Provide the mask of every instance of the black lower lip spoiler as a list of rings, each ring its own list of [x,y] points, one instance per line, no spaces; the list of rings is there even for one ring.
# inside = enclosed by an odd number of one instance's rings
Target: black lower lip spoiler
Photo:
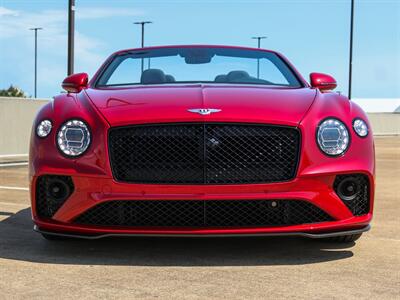
[[[37,232],[44,234],[57,236],[61,237],[72,238],[87,239],[92,240],[104,238],[109,237],[194,237],[198,238],[207,237],[258,237],[289,236],[298,236],[316,239],[350,235],[362,233],[370,230],[371,226],[369,225],[362,228],[353,230],[343,231],[324,233],[317,233],[295,232],[273,233],[266,233],[244,234],[144,234],[115,234],[111,233],[95,235],[83,235],[70,233],[66,233],[54,232],[41,230],[36,224],[33,229]]]

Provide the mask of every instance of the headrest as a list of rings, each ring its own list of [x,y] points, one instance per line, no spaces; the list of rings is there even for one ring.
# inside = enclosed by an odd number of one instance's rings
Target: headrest
[[[225,82],[226,84],[227,80],[227,75],[217,75],[214,80],[216,82]]]
[[[175,82],[176,81],[174,77],[172,75],[166,74],[168,75],[165,75],[166,82]]]
[[[141,83],[144,84],[150,84],[165,83],[166,81],[166,77],[163,71],[159,69],[148,69],[144,71],[143,72],[141,76]]]
[[[229,82],[233,82],[242,80],[243,79],[247,79],[251,76],[245,71],[232,71],[228,73],[227,78]]]

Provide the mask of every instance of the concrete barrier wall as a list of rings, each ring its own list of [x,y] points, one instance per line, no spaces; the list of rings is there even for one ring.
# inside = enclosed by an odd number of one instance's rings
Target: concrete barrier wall
[[[50,100],[44,100],[36,99],[34,100],[22,98],[16,98],[0,97],[0,155],[7,155],[24,154],[28,153],[28,148],[32,125],[32,123],[40,107],[46,104]]]
[[[368,117],[372,125],[372,128],[374,135],[400,135],[400,113],[368,113]]]
[[[0,97],[0,156],[22,154],[27,154],[31,130],[32,123],[35,116],[40,107],[47,103],[49,100],[14,98]],[[400,113],[369,113],[368,116],[371,122],[373,131],[375,135],[400,135]]]

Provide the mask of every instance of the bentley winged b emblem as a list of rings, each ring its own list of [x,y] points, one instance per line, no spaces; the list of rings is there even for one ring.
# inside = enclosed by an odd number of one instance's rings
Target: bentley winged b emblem
[[[198,109],[188,109],[189,112],[196,113],[203,115],[210,115],[212,113],[216,113],[221,111],[221,109],[207,108],[200,108]]]

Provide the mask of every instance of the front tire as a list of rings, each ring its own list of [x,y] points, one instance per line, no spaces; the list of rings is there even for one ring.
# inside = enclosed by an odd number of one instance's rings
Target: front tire
[[[338,243],[347,243],[354,242],[359,239],[362,235],[362,233],[357,234],[347,235],[342,236],[338,236],[325,239],[326,241]]]

